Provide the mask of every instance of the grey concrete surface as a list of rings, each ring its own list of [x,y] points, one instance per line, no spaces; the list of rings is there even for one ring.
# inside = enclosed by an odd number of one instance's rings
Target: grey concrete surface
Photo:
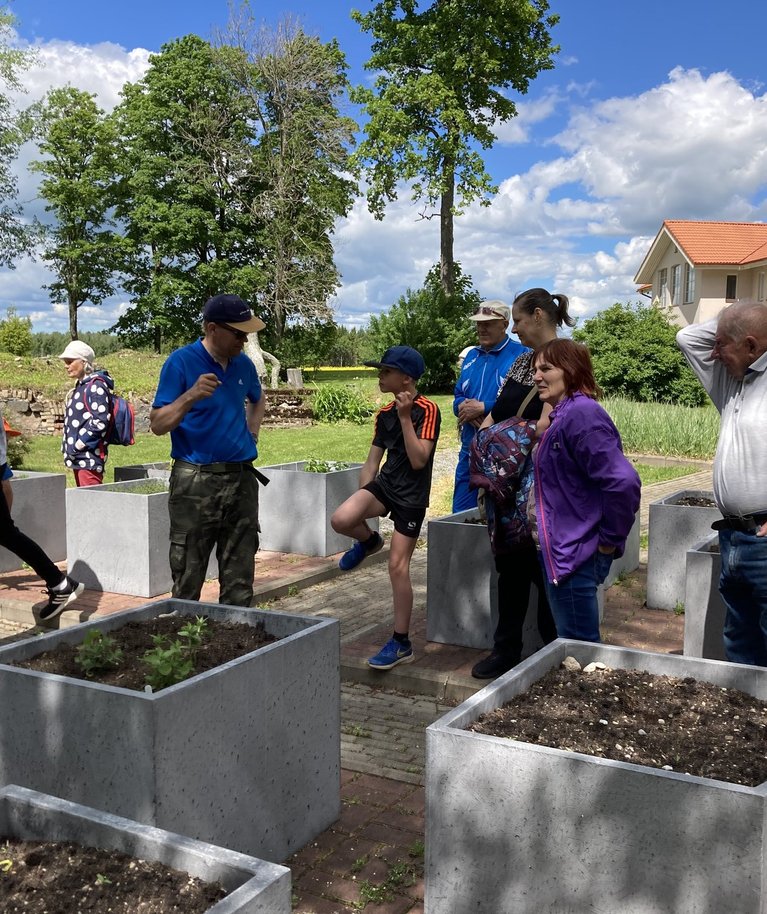
[[[726,608],[719,593],[719,579],[721,571],[721,559],[717,534],[712,531],[712,535],[697,543],[687,552],[686,561],[685,608],[684,619],[684,656],[699,657],[715,660],[727,660],[722,636],[726,612]]]
[[[13,785],[0,789],[0,834],[22,840],[52,842],[71,842],[84,846],[123,853],[141,859],[159,863],[211,883],[220,883],[230,894],[207,910],[211,914],[289,914],[291,907],[291,871],[285,867],[146,825],[35,791]]]
[[[42,637],[23,640],[0,650],[0,784],[16,783],[279,863],[334,821],[339,811],[340,732],[339,622],[171,599]],[[78,644],[93,627],[108,632],[130,621],[169,611],[249,622],[261,621],[279,640],[231,662],[156,693],[140,692],[18,668],[9,664],[65,643]]]
[[[10,482],[13,493],[13,518],[18,528],[40,546],[54,562],[64,561],[67,557],[65,496],[67,476],[63,473],[47,473],[18,470]],[[15,555],[0,546],[0,573],[20,569],[23,562]]]
[[[655,674],[690,676],[729,688],[738,688],[763,700],[767,697],[767,669],[569,641],[557,640],[427,728],[426,832],[427,836],[425,914],[466,914],[478,911],[535,914],[546,911],[611,912],[633,914],[761,914],[764,910],[766,784],[753,788],[470,732],[463,729],[485,712],[501,706],[571,654],[583,664],[596,659],[613,668],[644,669]]]

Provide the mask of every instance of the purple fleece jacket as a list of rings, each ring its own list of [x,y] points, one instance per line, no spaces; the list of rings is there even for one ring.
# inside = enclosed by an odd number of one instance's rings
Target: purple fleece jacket
[[[594,400],[579,392],[561,401],[551,412],[551,424],[542,437],[535,455],[535,497],[538,534],[548,578],[554,585],[563,580],[595,553],[599,545],[615,546],[615,557],[621,556],[640,503],[641,484],[637,472],[624,455],[618,431],[606,411]]]

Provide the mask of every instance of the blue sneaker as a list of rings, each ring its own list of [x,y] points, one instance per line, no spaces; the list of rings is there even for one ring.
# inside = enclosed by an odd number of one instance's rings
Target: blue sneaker
[[[371,668],[379,670],[387,670],[401,663],[408,663],[414,661],[414,654],[409,641],[406,646],[399,642],[395,638],[391,638],[384,646],[378,654],[368,659],[368,664]]]
[[[339,561],[339,568],[344,571],[348,571],[353,569],[359,565],[365,558],[381,550],[384,545],[384,540],[376,531],[375,536],[376,537],[371,546],[366,547],[362,542],[356,541],[352,547],[346,552],[343,555]]]

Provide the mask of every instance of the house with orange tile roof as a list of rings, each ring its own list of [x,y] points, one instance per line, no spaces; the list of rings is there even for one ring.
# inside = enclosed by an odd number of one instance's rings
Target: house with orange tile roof
[[[681,326],[704,321],[716,316],[724,306],[738,299],[765,301],[767,294],[767,224],[705,221],[665,220],[653,242],[634,279],[640,293],[652,299],[654,303],[671,308],[673,316]]]

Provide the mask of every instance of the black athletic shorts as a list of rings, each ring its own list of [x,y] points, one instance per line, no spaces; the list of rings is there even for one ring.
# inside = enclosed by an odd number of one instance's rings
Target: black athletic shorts
[[[393,521],[395,530],[401,534],[413,538],[418,538],[426,512],[426,507],[412,507],[400,505],[392,502],[378,482],[374,480],[363,487],[363,489],[370,492],[377,500],[383,504],[385,509],[381,516],[389,515]]]

